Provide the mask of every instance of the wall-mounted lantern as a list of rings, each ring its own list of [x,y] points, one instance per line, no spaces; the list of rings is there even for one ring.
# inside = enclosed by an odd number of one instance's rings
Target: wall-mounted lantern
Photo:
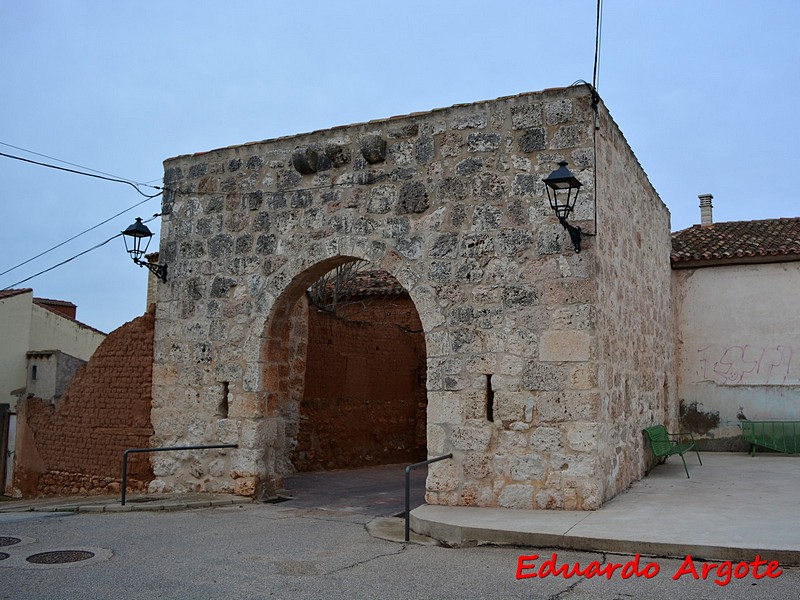
[[[167,265],[163,265],[140,260],[146,253],[153,234],[142,221],[142,219],[137,217],[135,223],[129,226],[122,234],[126,249],[135,263],[142,267],[147,267],[157,278],[166,283],[167,273]],[[141,247],[144,241],[144,248]]]
[[[561,161],[558,168],[543,180],[545,184],[550,205],[556,214],[561,224],[568,232],[576,253],[580,253],[582,232],[580,227],[571,225],[567,221],[569,214],[573,211],[579,190],[582,184],[567,167],[567,161]]]

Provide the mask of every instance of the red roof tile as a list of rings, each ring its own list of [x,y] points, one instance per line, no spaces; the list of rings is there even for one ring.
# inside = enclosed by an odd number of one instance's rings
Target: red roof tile
[[[350,281],[346,282],[345,287],[340,292],[340,298],[362,298],[368,296],[390,296],[408,294],[405,289],[392,275],[385,271],[381,270],[367,270],[356,272]],[[328,281],[326,287],[326,292],[329,296],[332,295],[335,283],[332,281]]]
[[[353,296],[369,296],[374,295],[378,296],[397,295],[407,294],[405,289],[392,275],[385,271],[379,270],[372,271],[362,271],[357,274],[353,283]]]
[[[10,298],[24,293],[32,293],[32,288],[23,288],[21,289],[14,289],[0,290],[0,299]]]
[[[672,234],[672,248],[671,261],[674,268],[693,266],[697,263],[710,264],[732,264],[752,262],[777,262],[787,260],[800,260],[800,217],[748,221],[724,222],[710,225],[696,225]]]
[[[71,308],[75,307],[76,308],[75,304],[69,301],[35,297],[37,298],[32,298],[34,302],[41,305],[60,306]]]

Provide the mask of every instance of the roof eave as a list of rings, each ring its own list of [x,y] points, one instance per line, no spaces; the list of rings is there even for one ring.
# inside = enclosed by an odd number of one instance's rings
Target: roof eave
[[[672,269],[702,268],[706,267],[727,266],[750,264],[759,264],[780,263],[800,261],[800,254],[781,254],[777,255],[738,257],[715,258],[705,259],[671,259],[671,265]]]

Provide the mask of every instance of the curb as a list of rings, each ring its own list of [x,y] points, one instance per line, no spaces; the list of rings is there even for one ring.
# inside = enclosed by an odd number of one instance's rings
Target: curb
[[[777,560],[781,565],[792,566],[800,565],[800,550],[681,543],[579,536],[529,531],[516,531],[487,527],[483,528],[433,520],[417,515],[412,511],[410,518],[413,531],[437,540],[450,547],[474,547],[480,545],[520,546],[609,553],[628,555],[637,553],[646,556],[674,558],[684,558],[688,555],[698,558],[728,561],[752,561],[755,555],[767,560]]]
[[[39,506],[32,505],[0,510],[0,513],[22,512],[61,513],[106,513],[167,511],[188,510],[253,503],[253,499],[242,497],[241,501],[232,499],[176,502],[174,498],[147,503],[128,503],[124,506],[119,503],[109,504],[72,504],[52,506]]]

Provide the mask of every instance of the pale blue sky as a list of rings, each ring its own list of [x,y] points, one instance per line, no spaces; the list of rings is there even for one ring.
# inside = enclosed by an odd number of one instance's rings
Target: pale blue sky
[[[151,1],[4,1],[0,5],[0,141],[139,182],[160,182],[164,158],[345,124],[592,80],[596,0],[344,2]],[[800,120],[797,116],[800,2],[794,0],[605,0],[598,90],[672,215],[673,231],[699,222],[698,193],[713,193],[715,221],[756,219],[800,215],[793,185]],[[58,172],[0,157],[0,204],[3,226],[0,273],[143,199],[131,187]],[[120,239],[25,284],[38,296],[71,300],[78,305],[78,319],[107,332],[144,312],[146,272],[129,262]],[[1,289],[113,236],[139,216],[148,217],[160,210],[160,200],[153,200],[43,257],[0,277]],[[3,145],[0,152],[46,160]]]

